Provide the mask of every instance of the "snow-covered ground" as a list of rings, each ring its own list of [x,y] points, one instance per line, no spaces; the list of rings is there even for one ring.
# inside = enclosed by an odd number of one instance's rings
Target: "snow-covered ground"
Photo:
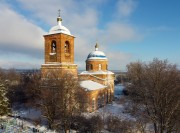
[[[36,109],[28,109],[22,106],[19,107],[19,108],[12,111],[12,116],[10,117],[8,116],[0,118],[0,124],[3,124],[1,125],[0,126],[0,133],[32,133],[36,131],[39,131],[41,133],[55,133],[54,131],[48,130],[45,126],[41,126],[36,123],[33,123],[32,120],[39,120],[41,121],[40,117],[41,115],[40,111]]]
[[[35,120],[35,119],[39,119],[39,118],[41,114],[41,113],[38,109],[32,108],[29,109],[25,108],[23,106],[17,110],[13,110],[13,114],[12,112],[13,116],[19,117],[18,116],[20,116],[22,118],[30,119]]]
[[[39,131],[41,133],[56,133],[53,131],[51,131],[46,128],[47,127],[37,125],[35,126],[34,124],[23,119],[12,117],[3,117],[5,118],[0,118],[0,122],[2,125],[0,127],[1,127],[0,129],[0,133],[32,133],[36,131]]]
[[[96,115],[102,115],[100,116],[106,117],[110,115],[119,117],[121,120],[134,120],[134,118],[130,115],[124,112],[124,106],[121,104],[114,102],[111,104],[109,104],[103,107],[92,113],[90,114],[94,115],[98,114]]]

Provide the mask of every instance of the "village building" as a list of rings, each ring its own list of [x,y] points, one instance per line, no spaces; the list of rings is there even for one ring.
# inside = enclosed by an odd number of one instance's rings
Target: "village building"
[[[75,38],[66,27],[62,25],[62,19],[59,14],[57,18],[57,25],[53,27],[50,29],[48,34],[44,35],[44,41],[45,39],[44,48],[44,53],[45,63],[41,65],[41,75],[42,79],[46,77],[46,75],[54,70],[55,71],[61,76],[67,73],[71,73],[74,77],[74,78],[78,78],[80,85],[81,88],[85,91],[88,104],[87,109],[88,112],[91,112],[107,104],[108,103],[112,102],[114,94],[114,73],[110,71],[108,71],[108,59],[104,53],[105,52],[99,51],[99,47],[97,43],[95,46],[95,50],[90,53],[87,57],[86,62],[86,71],[82,71],[79,75],[77,69],[77,64],[74,64],[74,40]]]

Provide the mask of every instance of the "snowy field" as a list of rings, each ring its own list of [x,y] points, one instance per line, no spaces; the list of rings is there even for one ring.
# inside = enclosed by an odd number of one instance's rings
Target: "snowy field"
[[[41,114],[40,111],[39,111],[35,109],[27,109],[23,107],[22,107],[17,110],[13,112],[13,116],[16,116],[14,117],[8,117],[0,118],[0,123],[3,124],[3,129],[0,128],[0,133],[32,133],[36,131],[37,130],[41,133],[56,133],[53,131],[47,130],[47,128],[43,126],[41,126],[31,122],[30,119],[34,119],[35,120],[39,119]],[[134,119],[128,114],[124,113],[124,109],[123,102],[121,102],[124,98],[122,91],[124,87],[120,84],[115,86],[115,102],[114,100],[112,104],[109,104],[103,107],[92,113],[86,113],[85,115],[89,116],[96,115],[100,115],[103,117],[101,118],[106,118],[107,116],[112,115],[117,116],[122,119]]]

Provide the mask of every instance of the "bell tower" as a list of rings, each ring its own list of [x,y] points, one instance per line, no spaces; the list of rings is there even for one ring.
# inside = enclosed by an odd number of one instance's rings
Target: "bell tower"
[[[69,35],[62,33],[55,33],[57,34],[52,34],[44,35],[45,43],[45,63],[56,63],[54,62],[61,63],[74,63],[74,36]]]
[[[44,35],[44,41],[45,39],[44,48],[44,52],[45,64],[42,64],[41,69],[42,77],[43,77],[50,71],[56,70],[58,73],[63,74],[67,72],[69,72],[76,76],[77,76],[77,66],[78,65],[74,64],[74,38],[75,38],[66,27],[62,25],[62,19],[59,13],[59,15],[57,18],[57,25],[53,27],[50,29],[48,34]]]

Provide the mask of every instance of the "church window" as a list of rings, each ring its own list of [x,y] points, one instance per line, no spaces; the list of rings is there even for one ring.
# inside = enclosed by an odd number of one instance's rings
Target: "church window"
[[[101,98],[102,97],[98,96],[98,108],[101,107]]]
[[[51,46],[51,53],[56,53],[56,41],[52,41]]]
[[[101,103],[103,107],[104,105],[104,94],[101,99]]]
[[[68,41],[66,41],[65,43],[64,50],[65,48],[65,53],[70,53],[70,45]]]
[[[106,93],[106,103],[108,103],[108,90]]]
[[[109,90],[108,95],[108,102],[111,98],[111,92]]]
[[[93,99],[92,102],[92,110],[95,110],[95,99]]]
[[[99,64],[99,70],[101,70],[102,66],[103,65]]]
[[[93,69],[93,65],[91,64],[87,64],[86,68],[87,67],[86,69],[88,70],[92,70]]]
[[[93,70],[93,66],[94,65],[90,64],[90,70]]]
[[[108,65],[106,63],[106,70],[108,70]]]

